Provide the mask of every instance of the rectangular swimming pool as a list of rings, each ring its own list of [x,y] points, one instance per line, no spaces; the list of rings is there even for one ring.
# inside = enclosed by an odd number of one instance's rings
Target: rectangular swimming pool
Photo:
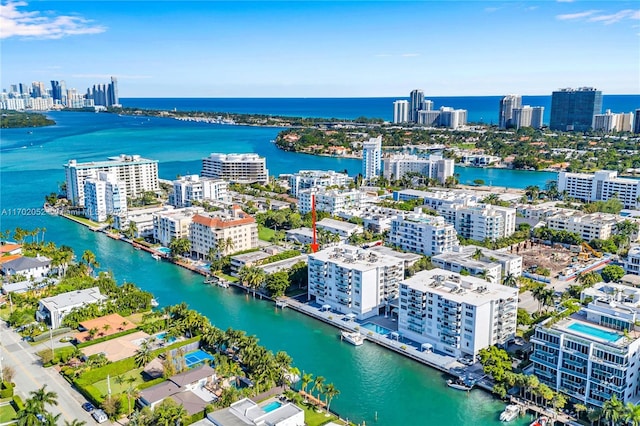
[[[166,247],[160,247],[156,249],[156,250],[166,255],[170,255],[171,253],[171,249]]]
[[[273,401],[261,408],[267,413],[271,412],[281,407],[283,405],[279,402],[277,401]]]
[[[617,332],[605,330],[587,325],[582,323],[575,322],[567,326],[568,329],[584,334],[600,339],[610,342],[614,342],[621,338],[621,334],[617,333]]]
[[[368,322],[363,324],[362,323],[361,327],[379,334],[384,335],[391,333],[391,330],[388,329],[377,324],[371,323],[372,322]]]
[[[176,341],[177,340],[176,337],[170,336],[167,337],[167,332],[163,332],[156,335],[157,340],[158,339],[164,341],[168,343],[172,343]]]

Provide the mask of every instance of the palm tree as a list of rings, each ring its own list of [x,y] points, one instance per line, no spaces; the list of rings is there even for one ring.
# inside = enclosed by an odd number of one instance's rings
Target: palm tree
[[[232,253],[235,248],[235,245],[234,241],[232,237],[228,237],[226,240],[226,250]]]
[[[278,351],[275,356],[275,361],[278,371],[278,378],[279,384],[286,387],[287,383],[287,376],[290,372],[292,359],[285,351]]]
[[[45,405],[58,405],[57,398],[58,397],[55,392],[46,390],[46,383],[43,386],[35,391],[30,391],[31,398],[34,402],[36,407],[40,408],[40,412],[44,412]]]
[[[87,422],[75,419],[70,422],[66,420],[65,421],[64,425],[67,426],[85,426]]]
[[[135,353],[134,358],[137,367],[142,367],[147,365],[152,359],[153,354],[149,342],[145,339]]]
[[[325,392],[327,408],[326,406],[326,413],[329,414],[330,408],[330,404],[332,400],[334,397],[340,395],[340,390],[336,389],[333,383],[331,383],[326,386]]]
[[[597,421],[599,422],[602,417],[603,414],[601,409],[593,409],[593,408],[588,410],[587,415],[588,420],[589,420],[591,425],[593,426],[594,422]]]
[[[629,425],[634,426],[640,426],[640,405],[634,404],[630,402],[625,405],[624,419]]]
[[[307,395],[306,391],[307,387],[313,380],[313,375],[310,373],[306,373],[308,374],[303,374],[301,380],[301,389],[305,394],[305,401],[306,399],[306,395]]]
[[[578,419],[580,419],[582,413],[587,411],[587,406],[583,404],[577,403],[575,404],[574,405],[574,409],[577,415]]]
[[[126,237],[132,240],[137,236],[138,230],[137,223],[134,221],[129,221],[128,227],[127,228],[124,232]]]
[[[89,250],[85,250],[82,255],[81,260],[86,264],[89,271],[92,272],[94,268],[98,268],[100,265],[97,261],[95,254],[91,251]]]
[[[321,393],[323,392],[323,387],[325,379],[323,376],[317,376],[315,380],[311,390],[310,389],[310,394],[313,394],[313,391],[316,390],[318,391],[318,400],[320,400]]]
[[[48,426],[57,426],[59,418],[61,417],[61,413],[54,415],[53,414],[47,412],[44,416],[42,423],[43,425]]]
[[[502,282],[503,285],[510,287],[517,287],[517,278],[514,274],[510,273],[509,272],[504,278]]]
[[[624,415],[625,408],[622,401],[618,399],[615,393],[610,400],[606,401],[603,405],[602,409],[602,413],[604,418],[609,421],[612,426],[622,419]]]
[[[474,252],[472,256],[473,259],[477,260],[481,259],[484,255],[482,249],[478,248],[474,251]]]

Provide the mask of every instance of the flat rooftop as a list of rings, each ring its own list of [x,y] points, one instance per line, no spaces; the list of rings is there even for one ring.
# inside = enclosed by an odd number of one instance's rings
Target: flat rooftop
[[[107,299],[107,297],[101,294],[98,287],[90,287],[92,288],[64,293],[54,296],[41,299],[40,303],[41,303],[50,310],[60,310],[66,308],[91,303],[95,303]]]
[[[551,326],[552,329],[580,338],[604,344],[620,347],[625,346],[628,342],[623,333],[609,328],[604,327],[587,320],[583,315],[575,314]]]
[[[404,261],[399,258],[377,253],[368,249],[364,249],[347,244],[336,247],[329,248],[313,254],[309,254],[309,259],[316,259],[325,262],[329,262],[348,269],[363,271],[374,269],[379,267],[404,265]]]
[[[470,305],[479,306],[488,303],[497,299],[507,299],[512,298],[517,302],[518,289],[501,285],[490,283],[480,278],[469,276],[465,276],[438,268],[430,270],[421,271],[409,278],[402,281],[400,285],[406,285],[410,288],[426,293],[432,293],[441,295],[445,299],[453,301],[457,303],[465,303]]]
[[[345,231],[353,231],[362,227],[358,225],[351,223],[328,218],[326,218],[316,223],[318,227],[324,227],[344,230]]]

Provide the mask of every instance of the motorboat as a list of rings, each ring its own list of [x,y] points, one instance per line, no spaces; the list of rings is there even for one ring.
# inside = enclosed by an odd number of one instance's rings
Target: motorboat
[[[152,298],[150,302],[151,307],[153,307],[154,308],[159,306],[159,305],[158,301],[154,298]]]
[[[160,260],[161,258],[161,256],[155,253],[153,255],[152,253],[152,258],[156,260]]]
[[[346,341],[356,346],[361,346],[364,342],[364,337],[358,332],[354,332],[342,331],[341,334],[341,339]]]
[[[548,417],[544,416],[541,416],[536,420],[531,423],[530,422],[530,426],[546,426],[549,424],[549,420]]]
[[[473,385],[470,385],[466,383],[463,379],[459,378],[455,379],[448,379],[447,382],[447,386],[448,386],[454,389],[459,390],[470,391],[473,387]]]
[[[520,412],[520,407],[515,404],[511,404],[506,406],[504,410],[500,415],[499,419],[503,422],[509,422],[513,420],[518,416]]]

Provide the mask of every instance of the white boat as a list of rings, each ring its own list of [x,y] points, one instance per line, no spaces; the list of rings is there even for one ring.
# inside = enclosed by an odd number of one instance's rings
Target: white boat
[[[221,280],[220,279],[217,283],[218,286],[224,288],[229,288],[229,283],[225,281]]]
[[[161,256],[155,253],[153,255],[152,253],[152,258],[156,260],[160,260],[161,258]]]
[[[154,308],[159,306],[159,304],[155,298],[152,298],[150,302],[150,305]]]
[[[531,423],[530,422],[530,426],[545,426],[547,425],[549,420],[548,417],[544,416],[541,416],[541,417]]]
[[[450,379],[448,380],[447,381],[447,386],[448,386],[454,389],[459,390],[469,391],[471,390],[473,386],[470,386],[466,384],[463,380],[459,379],[453,380],[454,379]]]
[[[346,341],[356,346],[361,346],[364,342],[364,337],[358,332],[352,332],[342,331],[341,334],[341,339]]]
[[[507,405],[504,410],[500,415],[499,420],[505,422],[509,422],[513,420],[518,416],[520,412],[520,408],[518,405],[512,404],[511,405]]]

